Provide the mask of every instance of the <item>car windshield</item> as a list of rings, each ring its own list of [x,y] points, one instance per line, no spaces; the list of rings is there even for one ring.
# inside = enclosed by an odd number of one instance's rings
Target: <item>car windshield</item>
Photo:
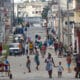
[[[15,46],[13,45],[9,45],[10,48]]]

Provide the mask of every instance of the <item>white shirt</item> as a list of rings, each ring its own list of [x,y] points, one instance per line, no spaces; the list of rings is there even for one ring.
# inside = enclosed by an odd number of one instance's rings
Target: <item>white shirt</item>
[[[63,71],[63,67],[60,65],[58,65],[58,72],[62,72]]]
[[[28,44],[25,44],[25,51],[27,49],[28,51]]]

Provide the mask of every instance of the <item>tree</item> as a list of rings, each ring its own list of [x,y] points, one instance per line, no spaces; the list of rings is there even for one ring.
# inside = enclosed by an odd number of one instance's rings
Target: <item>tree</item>
[[[49,6],[47,6],[43,9],[42,13],[42,17],[43,19],[47,19],[48,12],[49,10]]]

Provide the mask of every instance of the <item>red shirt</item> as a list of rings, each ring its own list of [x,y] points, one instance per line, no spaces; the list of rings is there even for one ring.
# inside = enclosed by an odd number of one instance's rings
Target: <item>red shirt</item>
[[[41,50],[45,51],[46,49],[47,48],[43,45],[41,49]]]
[[[2,52],[2,46],[0,46],[0,52]]]

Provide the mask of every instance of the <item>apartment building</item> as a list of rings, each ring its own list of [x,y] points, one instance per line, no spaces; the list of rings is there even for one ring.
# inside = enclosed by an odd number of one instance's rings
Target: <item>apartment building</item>
[[[0,34],[1,32],[0,42],[6,41],[4,40],[7,38],[4,38],[8,35],[8,31],[7,30],[11,28],[13,16],[12,12],[13,14],[13,8],[12,4],[13,4],[11,0],[0,0]]]
[[[27,2],[29,1],[25,1],[22,3],[18,3],[16,7],[15,5],[15,11],[14,11],[16,16],[19,15],[17,16],[21,16],[24,17],[22,16],[27,17],[25,16],[30,17],[41,17],[41,12],[42,14],[43,9],[47,4],[47,2],[37,1]]]

